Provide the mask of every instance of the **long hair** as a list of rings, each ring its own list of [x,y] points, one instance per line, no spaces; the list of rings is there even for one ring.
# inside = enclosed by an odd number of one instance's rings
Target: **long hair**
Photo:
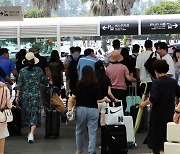
[[[106,74],[105,73],[105,69],[103,64],[102,61],[99,61],[95,63],[95,73],[99,84],[99,82],[102,82],[102,84],[105,80]]]
[[[130,61],[130,59],[129,52],[127,48],[122,48],[121,52],[121,56],[122,55],[124,60],[126,61]]]
[[[53,50],[51,53],[51,54],[50,58],[49,63],[52,62],[58,62],[60,59],[59,54],[57,50]]]
[[[95,63],[95,73],[98,81],[98,85],[102,92],[102,88],[104,90],[106,90],[107,85],[106,81],[107,83],[107,77],[105,72],[105,68],[102,61],[99,61]]]
[[[21,49],[18,53],[17,51],[16,58],[16,60],[22,62],[25,58],[25,56],[27,52],[25,49]]]
[[[172,57],[175,62],[178,62],[178,57],[177,59],[176,53],[180,53],[180,50],[179,49],[175,49],[174,53],[173,51],[173,56]]]
[[[82,70],[82,77],[79,83],[80,84],[87,85],[88,86],[92,84],[97,83],[97,79],[94,71],[92,67],[90,66],[84,66]]]

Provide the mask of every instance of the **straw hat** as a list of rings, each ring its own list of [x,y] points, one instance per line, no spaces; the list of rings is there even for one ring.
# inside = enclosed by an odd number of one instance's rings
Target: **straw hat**
[[[30,52],[28,52],[25,56],[25,57],[27,61],[32,61],[30,60],[34,59],[34,64],[37,64],[39,61],[39,59],[35,57],[34,53]],[[24,64],[25,59],[21,62]]]
[[[120,60],[121,58],[120,52],[118,51],[113,51],[111,54],[111,55],[109,59],[110,62],[116,62]]]

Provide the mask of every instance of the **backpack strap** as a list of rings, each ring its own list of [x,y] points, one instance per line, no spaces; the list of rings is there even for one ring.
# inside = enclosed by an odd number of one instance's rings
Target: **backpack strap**
[[[4,86],[3,89],[1,100],[0,109],[1,110],[2,103],[3,99],[4,91]]]
[[[148,59],[151,59],[153,56],[154,52],[152,52],[149,57]]]
[[[70,57],[73,62],[75,60],[71,54]]]

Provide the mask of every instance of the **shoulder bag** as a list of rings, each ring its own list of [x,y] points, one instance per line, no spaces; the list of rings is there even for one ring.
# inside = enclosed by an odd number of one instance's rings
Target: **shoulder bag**
[[[13,115],[10,108],[9,110],[7,107],[7,89],[6,91],[6,105],[4,109],[0,109],[0,123],[11,122],[13,121]],[[1,105],[0,106],[2,105],[4,93],[4,86],[3,89],[1,101]]]

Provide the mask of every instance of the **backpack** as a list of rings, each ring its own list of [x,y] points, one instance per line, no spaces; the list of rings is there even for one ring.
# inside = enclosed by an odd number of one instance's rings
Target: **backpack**
[[[79,59],[83,56],[79,56],[78,59],[75,60],[71,54],[70,56],[71,60],[69,64],[68,70],[68,74],[69,78],[75,78],[73,79],[77,78],[76,79],[78,78],[77,71],[77,66]]]
[[[62,79],[63,75],[62,76],[62,71],[64,68],[63,69],[63,64],[62,64],[59,62],[52,62],[54,63],[50,63],[49,66],[50,69],[53,82],[53,83],[57,84],[58,83],[62,83]]]
[[[155,72],[153,65],[154,61],[158,60],[157,59],[156,51],[155,53],[155,57],[153,57],[153,53],[154,55],[153,51],[145,63],[144,66],[150,75],[150,76],[153,81],[156,77]]]

